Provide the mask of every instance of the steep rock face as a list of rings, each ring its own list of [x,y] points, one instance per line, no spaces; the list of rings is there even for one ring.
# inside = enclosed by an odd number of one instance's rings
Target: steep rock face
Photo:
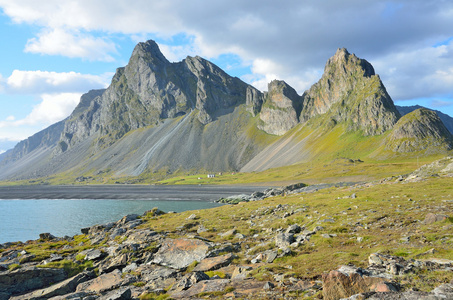
[[[64,128],[64,120],[54,124],[43,130],[24,140],[20,142],[12,149],[3,154],[3,158],[0,162],[0,166],[13,162],[20,159],[25,155],[39,148],[51,148],[55,146],[59,140],[61,134]]]
[[[410,152],[426,150],[437,152],[440,151],[451,150],[453,146],[453,138],[440,119],[435,112],[427,109],[418,109],[402,117],[395,126],[391,133],[386,139],[386,149],[396,152]]]
[[[278,135],[282,135],[299,123],[298,116],[302,107],[302,99],[295,90],[283,81],[273,80],[268,86],[268,91],[261,109],[260,116],[262,123],[258,125],[258,128],[270,134]]]
[[[100,97],[105,92],[104,88],[99,90],[92,90],[82,96],[78,105],[63,124],[63,129],[54,153],[60,153],[66,151],[69,146],[79,141],[83,140],[99,128],[94,128],[94,131],[92,125],[98,117],[96,115],[100,106],[99,102],[101,101]]]
[[[264,101],[264,94],[251,86],[248,86],[246,92],[246,110],[254,117],[260,112]]]
[[[129,131],[148,126],[158,124],[163,119],[176,117],[187,113],[194,109],[198,110],[198,120],[205,125],[212,121],[225,110],[246,102],[246,94],[248,89],[252,94],[259,94],[259,92],[237,78],[232,77],[210,62],[200,57],[189,57],[178,63],[170,63],[163,55],[154,41],[137,44],[127,66],[123,68],[119,68],[113,78],[111,84],[102,94],[92,98],[88,105],[72,114],[65,126],[62,136],[59,151],[61,152],[82,141],[88,136],[98,135],[97,148],[101,149],[111,145]]]
[[[453,119],[452,117],[437,110],[433,110],[438,116],[442,121],[445,126],[449,131],[452,135],[453,133]],[[401,115],[405,115],[417,109],[423,108],[427,109],[427,108],[417,105],[413,106],[396,106],[397,110],[399,111]]]
[[[324,73],[321,79],[302,95],[304,99],[303,106],[300,116],[300,122],[305,123],[312,117],[323,114],[327,114],[335,122],[348,122],[348,130],[363,130],[365,135],[375,135],[380,134],[392,128],[400,116],[378,75],[375,75],[372,65],[365,60],[359,59],[353,54],[348,53],[346,49],[342,48],[337,50],[334,56],[329,59],[325,67]]]

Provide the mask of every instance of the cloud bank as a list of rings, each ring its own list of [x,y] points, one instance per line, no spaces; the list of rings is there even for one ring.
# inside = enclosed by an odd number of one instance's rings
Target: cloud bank
[[[43,28],[35,37],[30,39],[25,47],[25,51],[36,53],[77,57],[92,60],[112,60],[117,48],[110,36],[117,33],[133,36],[153,36],[165,40],[181,34],[190,37],[190,43],[182,45],[160,42],[164,52],[172,61],[193,53],[210,58],[226,53],[238,54],[253,72],[244,77],[262,89],[266,88],[267,80],[274,78],[284,79],[301,93],[318,79],[327,58],[334,54],[337,48],[343,47],[374,64],[392,96],[398,99],[438,96],[448,94],[451,82],[453,63],[451,52],[451,43],[453,23],[453,1],[402,0],[388,1],[354,0],[299,1],[291,0],[282,3],[269,0],[255,1],[226,0],[212,1],[195,0],[190,2],[181,0],[153,1],[140,0],[126,2],[121,0],[79,1],[64,1],[50,0],[39,3],[33,0],[0,0],[4,13],[17,23],[33,24]]]

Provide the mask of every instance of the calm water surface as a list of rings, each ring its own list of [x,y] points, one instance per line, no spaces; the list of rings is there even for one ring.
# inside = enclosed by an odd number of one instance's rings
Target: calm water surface
[[[29,199],[27,200],[0,200],[0,243],[19,241],[24,241],[38,239],[40,233],[49,232],[55,236],[62,237],[66,235],[71,236],[80,234],[80,229],[94,225],[117,221],[127,214],[142,214],[146,211],[156,207],[166,212],[170,211],[183,212],[181,211],[193,210],[216,207],[222,204],[205,201],[196,201],[190,200],[178,201],[164,200],[166,201],[148,200],[95,200],[91,199],[75,200],[63,200]]]

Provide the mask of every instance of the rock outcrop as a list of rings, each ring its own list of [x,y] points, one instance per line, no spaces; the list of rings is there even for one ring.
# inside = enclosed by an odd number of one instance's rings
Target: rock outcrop
[[[296,126],[299,122],[298,116],[302,108],[302,99],[295,90],[283,81],[273,80],[268,86],[268,91],[261,109],[260,116],[262,123],[258,125],[258,128],[270,134],[278,135],[282,135],[292,128]]]
[[[385,141],[386,149],[396,152],[411,152],[424,150],[434,153],[452,149],[453,145],[453,138],[440,119],[435,112],[427,109],[418,109],[404,116],[396,123],[395,127]]]

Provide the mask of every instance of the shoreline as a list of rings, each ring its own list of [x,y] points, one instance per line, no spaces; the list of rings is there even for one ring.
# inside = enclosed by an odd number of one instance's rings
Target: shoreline
[[[10,200],[14,199],[18,200],[37,199],[92,199],[96,200],[100,199],[137,200],[189,200],[214,201],[220,198],[240,194],[250,194],[256,191],[264,190],[267,187],[259,186],[229,185],[147,185],[79,185],[75,186],[63,185],[25,185],[23,186],[0,186],[0,200]]]

